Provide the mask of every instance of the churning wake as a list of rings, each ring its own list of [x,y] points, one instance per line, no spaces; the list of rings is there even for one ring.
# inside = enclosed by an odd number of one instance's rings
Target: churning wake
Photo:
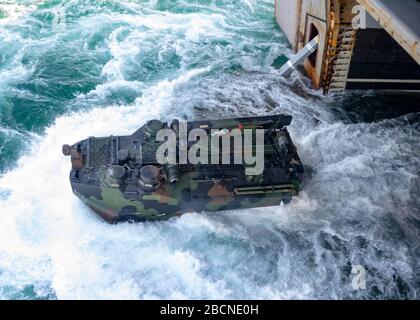
[[[382,98],[368,92],[327,98],[309,89],[308,83],[296,71],[289,80],[279,77],[273,65],[291,53],[273,19],[273,1],[187,1],[22,1],[19,8],[0,9],[0,35],[0,244],[0,299],[55,299],[82,298],[117,299],[184,298],[201,299],[418,298],[420,291],[420,178],[420,119],[418,107],[400,113],[387,110],[370,120],[365,109]],[[290,132],[304,164],[311,168],[300,196],[287,206],[216,213],[192,213],[170,221],[155,223],[108,225],[91,212],[72,194],[68,180],[69,162],[61,153],[61,145],[93,136],[130,134],[150,119],[200,119],[273,114],[286,113],[294,117]],[[352,287],[353,266],[363,266],[366,271],[366,290]],[[375,113],[384,107],[376,104]]]

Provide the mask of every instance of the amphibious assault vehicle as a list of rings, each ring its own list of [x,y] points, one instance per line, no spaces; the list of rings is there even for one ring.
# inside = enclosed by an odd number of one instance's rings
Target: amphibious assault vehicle
[[[108,222],[162,220],[189,212],[215,211],[272,206],[290,202],[293,196],[298,195],[303,173],[303,168],[295,147],[286,128],[292,122],[292,117],[285,115],[270,116],[204,121],[181,122],[175,119],[171,124],[153,119],[129,136],[91,137],[71,145],[63,145],[63,154],[71,157],[70,183],[73,191],[84,203]]]

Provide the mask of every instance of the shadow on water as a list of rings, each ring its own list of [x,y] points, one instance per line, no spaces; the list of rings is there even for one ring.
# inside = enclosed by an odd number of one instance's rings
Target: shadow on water
[[[398,118],[404,115],[414,113],[420,112],[420,94],[412,93],[384,93],[374,92],[354,91],[333,97],[331,101],[327,105],[337,118],[345,123],[357,123],[364,122],[369,123],[382,121],[386,119],[391,119]]]

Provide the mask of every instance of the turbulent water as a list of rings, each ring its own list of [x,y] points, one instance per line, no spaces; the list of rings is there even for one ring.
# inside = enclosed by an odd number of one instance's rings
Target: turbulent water
[[[372,299],[383,298],[418,299],[420,292],[420,179],[420,102],[413,97],[383,96],[363,92],[326,98],[311,89],[305,77],[296,71],[288,80],[279,77],[276,69],[291,53],[284,36],[275,24],[272,0],[202,0],[98,1],[88,0],[0,1],[0,299],[132,298],[254,299],[355,298]],[[273,114],[290,113],[294,118],[290,131],[305,165],[312,167],[301,195],[288,206],[217,213],[194,213],[162,223],[108,225],[92,213],[72,194],[68,180],[69,162],[61,153],[61,146],[90,136],[129,134],[150,119],[200,119]],[[354,287],[352,270],[356,265],[365,268],[366,289]]]

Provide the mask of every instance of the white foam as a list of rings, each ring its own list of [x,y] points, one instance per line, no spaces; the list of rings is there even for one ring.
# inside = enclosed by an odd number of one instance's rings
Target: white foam
[[[3,256],[0,266],[2,270],[18,269],[23,282],[27,278],[43,279],[52,283],[58,297],[63,298],[75,297],[85,298],[97,295],[103,298],[118,297],[133,298],[132,294],[137,291],[130,290],[130,281],[124,281],[95,290],[101,290],[106,288],[106,292],[91,292],[89,286],[79,287],[78,282],[88,282],[104,281],[101,277],[99,258],[89,252],[89,242],[96,239],[86,240],[86,231],[92,236],[104,228],[113,233],[112,229],[93,216],[72,194],[67,182],[69,166],[68,159],[61,155],[60,148],[63,143],[72,143],[90,136],[117,134],[130,134],[142,124],[145,120],[162,115],[170,104],[173,91],[177,86],[209,69],[192,70],[172,81],[165,80],[145,92],[144,99],[139,99],[135,106],[123,108],[110,106],[110,107],[58,118],[54,126],[48,128],[42,141],[34,146],[31,152],[19,160],[18,168],[5,174],[0,180],[0,191],[8,190],[9,196],[0,202],[0,251]],[[181,270],[187,267],[189,262],[182,260],[186,253],[174,253],[174,259],[179,260]],[[46,263],[50,273],[39,276],[42,272],[38,268]],[[29,268],[26,272],[22,263],[28,263],[28,258],[36,269]],[[7,277],[2,285],[11,285]],[[107,243],[97,243],[100,248]],[[19,285],[21,279],[17,279],[15,285]],[[169,253],[167,257],[169,264],[171,257]],[[90,231],[82,225],[89,225]],[[145,248],[148,257],[150,249]],[[111,275],[108,280],[113,282]],[[195,268],[193,263],[189,268]],[[187,276],[189,271],[185,270]]]
[[[109,37],[108,44],[112,57],[102,70],[104,82],[88,93],[77,96],[80,100],[97,97],[106,100],[110,91],[126,87],[143,92],[131,106],[104,105],[100,108],[59,117],[42,138],[34,142],[33,149],[19,160],[18,167],[0,177],[0,287],[21,292],[26,285],[34,285],[37,296],[53,294],[58,298],[128,298],[258,299],[340,298],[352,296],[351,279],[345,270],[352,264],[362,264],[374,271],[369,286],[377,285],[386,297],[399,297],[393,275],[397,274],[407,284],[410,298],[415,296],[413,263],[407,239],[416,239],[416,229],[404,220],[413,210],[408,204],[413,195],[406,189],[417,178],[418,158],[411,146],[418,146],[418,142],[402,143],[409,136],[418,137],[418,132],[405,132],[400,123],[346,125],[337,121],[324,105],[329,99],[316,97],[316,93],[304,87],[305,98],[293,92],[287,81],[302,84],[296,73],[290,80],[279,80],[274,69],[263,74],[239,72],[222,74],[215,70],[225,63],[229,67],[239,61],[245,62],[244,69],[262,71],[265,61],[280,53],[274,39],[272,45],[276,49],[264,59],[251,41],[240,36],[244,26],[261,30],[258,21],[250,21],[248,8],[240,27],[229,25],[224,12],[218,9],[216,14],[179,14],[156,12],[131,3],[139,15],[103,14],[84,17],[77,27],[90,26],[99,22],[127,24]],[[203,106],[206,117],[267,113],[267,96],[276,103],[269,112],[293,114],[294,118],[290,131],[304,163],[316,169],[313,175],[305,184],[304,191],[287,206],[210,214],[193,213],[171,221],[158,223],[109,225],[98,218],[73,195],[68,182],[69,160],[61,155],[61,145],[94,136],[130,134],[148,120],[154,118],[169,120],[182,114],[191,116],[195,105]],[[181,68],[151,84],[128,80],[123,66],[133,61],[155,38],[182,57]],[[228,44],[205,47],[207,38],[229,40]],[[257,12],[260,2],[244,1]],[[196,68],[198,54],[207,58]],[[12,293],[2,290],[0,297],[10,298]],[[369,293],[358,292],[355,297],[369,298]],[[366,242],[365,247],[357,244],[359,238]],[[404,236],[397,232],[398,228],[405,230]],[[401,161],[401,154],[409,160]],[[228,39],[233,33],[235,40]]]
[[[25,3],[19,4],[13,3],[13,1],[8,1],[5,3],[0,3],[0,10],[5,13],[5,17],[0,20],[0,26],[9,24],[17,20],[23,16],[27,14],[36,9],[38,5],[44,2],[44,0],[33,0]]]

